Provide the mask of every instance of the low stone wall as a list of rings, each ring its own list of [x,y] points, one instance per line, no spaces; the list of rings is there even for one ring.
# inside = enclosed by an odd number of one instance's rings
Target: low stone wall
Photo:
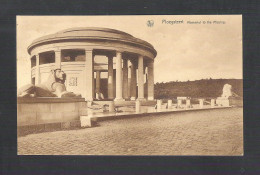
[[[84,98],[18,98],[17,101],[17,125],[18,127],[23,126],[40,125],[44,124],[59,123],[71,122],[79,120],[80,116],[82,115],[86,115],[87,113],[87,104],[84,100]]]
[[[239,98],[241,99],[230,99],[230,105],[232,106],[243,107],[243,98]]]
[[[135,106],[136,102],[137,101],[114,101],[114,105],[117,106]],[[152,106],[156,105],[156,100],[148,100],[150,101],[146,100],[148,101],[140,101],[141,105],[144,106]],[[111,101],[107,101],[103,100],[105,101],[94,101],[93,104],[96,105],[108,105],[112,102]]]

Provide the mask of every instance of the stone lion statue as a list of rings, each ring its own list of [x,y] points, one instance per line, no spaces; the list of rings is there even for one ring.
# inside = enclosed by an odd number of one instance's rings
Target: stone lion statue
[[[228,99],[231,95],[232,97],[232,86],[228,84],[225,84],[223,87],[223,92],[221,97],[224,98]]]
[[[58,97],[62,98],[67,97],[81,97],[81,95],[79,94],[75,94],[72,92],[70,92],[66,91],[66,88],[64,83],[66,79],[66,75],[60,68],[51,70],[50,74],[46,82],[43,83],[38,85],[29,84],[22,87],[18,90],[18,97]]]

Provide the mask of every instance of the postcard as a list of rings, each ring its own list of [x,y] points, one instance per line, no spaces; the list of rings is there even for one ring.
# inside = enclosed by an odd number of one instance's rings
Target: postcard
[[[242,15],[132,15],[124,16],[17,16],[17,139],[18,155],[149,155],[191,156],[195,155],[218,156],[240,156],[244,155],[243,132],[243,70]]]

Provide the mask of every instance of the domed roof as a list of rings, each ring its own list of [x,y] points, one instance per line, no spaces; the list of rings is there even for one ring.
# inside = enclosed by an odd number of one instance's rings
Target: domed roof
[[[33,41],[31,45],[29,45],[28,50],[29,54],[32,49],[38,45],[41,45],[47,42],[50,43],[54,43],[58,41],[65,40],[76,40],[74,39],[80,40],[85,39],[83,40],[90,39],[103,40],[120,41],[148,48],[149,50],[153,50],[154,54],[156,52],[151,44],[143,40],[136,38],[129,34],[118,30],[106,28],[90,27],[79,27],[77,28],[71,28],[57,32],[57,33],[52,34],[41,37]]]

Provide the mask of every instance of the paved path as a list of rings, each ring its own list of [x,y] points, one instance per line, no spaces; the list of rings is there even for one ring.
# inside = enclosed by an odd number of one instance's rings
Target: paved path
[[[47,155],[243,155],[243,112],[242,108],[231,108],[229,109],[219,109],[203,111],[189,112],[183,112],[171,114],[165,114],[139,117],[133,118],[114,120],[100,122],[98,127],[74,130],[48,132],[18,137],[18,155],[34,154]]]

